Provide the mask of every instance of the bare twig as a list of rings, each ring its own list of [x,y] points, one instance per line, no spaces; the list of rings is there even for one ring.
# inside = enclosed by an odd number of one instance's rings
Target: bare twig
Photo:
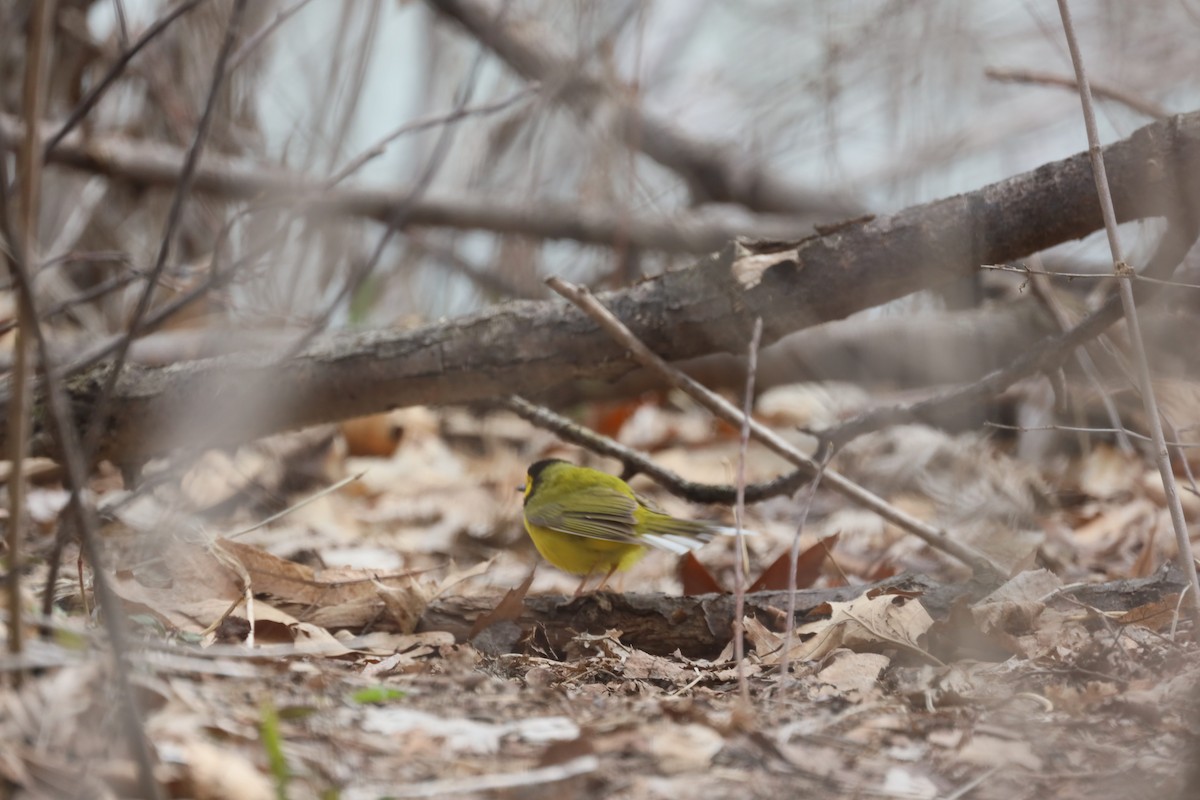
[[[150,332],[210,292],[233,279],[243,264],[252,263],[272,246],[270,238],[263,244],[225,267],[221,267],[224,245],[238,220],[245,217],[249,212],[243,211],[235,214],[223,227],[217,237],[206,278],[191,288],[177,294],[174,298],[146,314],[137,328],[130,328],[126,333],[114,335],[100,341],[76,356],[61,369],[65,376],[74,375],[95,365],[116,351],[127,336],[137,337]]]
[[[368,471],[362,470],[320,490],[267,517],[249,526],[225,535],[225,539],[233,539],[244,535],[267,526],[314,502],[323,497],[330,495],[353,482],[360,480]]]
[[[538,297],[540,293],[511,281],[497,271],[475,265],[457,252],[452,245],[442,243],[413,231],[407,237],[406,244],[417,252],[424,253],[453,272],[466,278],[484,292],[496,298],[511,299],[531,299]]]
[[[1005,765],[997,764],[985,770],[978,775],[962,784],[961,786],[949,794],[945,795],[944,800],[960,800],[969,794],[977,787],[990,778]],[[1034,696],[1043,699],[1039,694]]]
[[[812,215],[829,221],[863,214],[861,207],[823,191],[816,192],[787,183],[768,168],[735,159],[729,151],[715,143],[695,137],[678,128],[673,121],[643,110],[631,98],[637,96],[626,86],[615,87],[581,66],[555,43],[560,39],[530,19],[497,20],[496,4],[487,0],[427,0],[429,5],[447,17],[455,20],[475,38],[490,48],[515,72],[548,88],[547,95],[573,108],[588,120],[611,119],[612,134],[679,175],[688,183],[696,202],[733,202],[757,211]]]
[[[986,421],[984,426],[1000,430],[1019,431],[1057,431],[1094,434],[1104,434],[1122,435],[1152,444],[1153,438],[1124,427],[1114,428],[1106,428],[1089,426],[1047,425],[1040,426],[1020,425],[1015,425]],[[1192,448],[1200,447],[1200,441],[1190,441],[1175,439],[1166,441],[1171,447]]]
[[[739,442],[737,469],[737,495],[734,509],[735,515],[737,557],[735,561],[735,605],[733,623],[733,634],[734,652],[740,694],[744,703],[749,703],[749,690],[746,678],[744,662],[743,619],[746,591],[744,520],[746,496],[746,458],[750,435],[758,352],[762,334],[762,320],[760,316],[755,322],[748,351],[746,377]]]
[[[309,4],[312,0],[297,0],[292,5],[277,13],[273,19],[253,34],[247,37],[244,42],[229,60],[227,70],[233,72],[273,33],[285,22]]]
[[[511,395],[498,404],[537,426],[555,433],[560,438],[598,454],[620,460],[627,475],[643,474],[673,494],[694,503],[715,503],[730,505],[736,502],[737,487],[732,485],[711,485],[689,481],[662,467],[645,455],[626,447],[611,439],[588,430],[546,408],[534,404],[519,396]],[[745,502],[754,503],[774,497],[791,495],[809,480],[807,470],[796,470],[770,481],[747,485],[745,489]]]
[[[128,47],[128,41],[129,37],[127,13],[125,9],[123,0],[113,0],[114,13],[116,18],[118,40],[122,48]]]
[[[1154,455],[1164,487],[1165,498],[1176,536],[1179,564],[1193,590],[1194,611],[1200,616],[1200,577],[1197,572],[1189,534],[1164,434],[1140,325],[1131,276],[1135,272],[1124,260],[1117,227],[1116,215],[1106,173],[1095,117],[1091,92],[1071,17],[1068,0],[1057,0],[1060,14],[1077,80],[1089,145],[1089,154],[1119,289],[1119,295],[1128,330],[1147,422],[1154,444]]]
[[[674,386],[689,394],[715,415],[733,425],[741,425],[744,417],[736,407],[672,367],[651,351],[584,287],[575,286],[553,276],[546,281],[550,287],[579,307],[644,366],[658,372]],[[831,488],[859,505],[876,513],[898,527],[917,536],[931,547],[949,555],[970,567],[979,579],[985,581],[1001,579],[999,571],[985,556],[969,546],[951,539],[946,533],[914,517],[834,471],[826,469],[823,479]],[[749,423],[753,435],[770,449],[813,475],[819,470],[819,464],[766,426],[751,419]]]
[[[999,265],[981,265],[981,269],[992,271],[1005,272],[1033,276],[1042,276],[1050,278],[1109,280],[1113,277],[1111,273],[1094,273],[1051,271],[1032,269],[1026,266],[1001,264]],[[1187,282],[1156,278],[1136,273],[1129,278],[1137,283],[1146,283],[1161,286],[1196,290],[1200,289],[1200,285]]]
[[[57,130],[46,142],[44,151],[47,159],[56,147],[91,110],[115,81],[119,78],[130,61],[147,45],[168,28],[171,24],[205,0],[184,0],[171,9],[147,29],[132,46],[122,53],[105,74],[76,106]]]
[[[95,452],[104,428],[114,389],[124,367],[131,344],[146,315],[171,251],[176,229],[181,219],[184,204],[189,194],[196,168],[216,110],[216,101],[226,74],[226,64],[240,32],[240,23],[248,0],[235,0],[226,28],[225,35],[214,64],[208,97],[185,161],[172,201],[156,258],[129,322],[127,331],[116,348],[112,365],[97,401],[89,430],[84,440],[84,452],[89,460]]]
[[[316,107],[332,112],[321,115],[321,123],[333,122],[334,126],[332,136],[325,135],[329,169],[341,156],[343,147],[364,94],[362,90],[375,52],[375,40],[380,31],[379,18],[383,0],[368,0],[364,2],[342,4],[339,33],[349,33],[352,15],[365,8],[365,16],[361,25],[361,37],[350,46],[350,38],[339,38],[339,54],[334,62],[337,66],[330,70],[325,94]],[[341,49],[344,43],[348,45],[353,62],[349,69],[343,66],[344,58]],[[314,148],[312,156],[318,155]],[[344,80],[348,73],[349,81]]]
[[[393,783],[375,785],[367,784],[356,785],[346,795],[352,799],[381,796],[400,798],[430,798],[479,795],[487,793],[530,795],[543,793],[545,787],[599,771],[600,762],[597,756],[588,754],[575,757],[567,761],[511,773],[493,773],[463,777],[434,779],[397,786]],[[548,794],[555,795],[557,791],[552,785]]]
[[[821,479],[825,472],[832,453],[826,452],[824,459],[820,462],[817,472],[813,475],[802,500],[799,517],[789,553],[788,592],[788,606],[784,642],[779,666],[781,681],[786,683],[790,678],[789,660],[795,631],[795,623],[797,588],[797,572],[801,537]]]
[[[458,121],[468,117],[492,114],[506,109],[535,95],[540,87],[534,83],[498,101],[453,109],[445,113],[430,115],[408,122],[383,137],[350,160],[327,180],[326,185],[331,188],[359,169],[365,164],[384,153],[388,145],[402,136]]]
[[[1077,91],[1079,86],[1078,81],[1072,77],[1034,70],[987,68],[984,74],[991,79],[1008,82],[1026,83],[1062,87]],[[1171,113],[1159,105],[1145,100],[1133,94],[1117,88],[1093,83],[1091,87],[1095,95],[1121,103],[1142,114],[1158,120],[1166,119]]]
[[[12,476],[8,486],[10,506],[8,527],[9,565],[9,651],[19,656],[23,648],[23,602],[20,588],[22,540],[25,530],[25,481],[23,465],[29,435],[31,390],[30,380],[31,330],[34,323],[27,305],[20,303],[12,385],[13,398],[8,410],[8,456],[11,462]],[[19,156],[20,197],[17,230],[18,241],[9,245],[31,254],[36,253],[42,162],[38,139],[37,122],[41,117],[45,96],[47,63],[51,46],[56,2],[47,0],[32,8],[27,48],[27,57],[23,88],[23,113],[31,120]],[[13,674],[17,682],[21,682],[22,672]],[[0,184],[0,192],[6,191],[7,181]],[[16,280],[14,261],[9,264]]]

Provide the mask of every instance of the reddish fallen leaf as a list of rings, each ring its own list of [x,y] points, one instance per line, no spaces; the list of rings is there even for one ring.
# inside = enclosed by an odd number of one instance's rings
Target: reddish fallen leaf
[[[717,418],[712,421],[713,438],[717,440],[729,440],[738,439],[741,434],[740,428],[729,423],[722,419]]]
[[[1160,631],[1175,623],[1180,613],[1179,593],[1173,593],[1159,600],[1139,606],[1116,617],[1113,621],[1120,625],[1139,624],[1155,631]]]
[[[653,395],[644,396],[630,401],[606,404],[597,404],[593,409],[591,414],[590,427],[603,435],[616,438],[627,421],[645,404],[657,402],[658,398]]]
[[[683,589],[684,596],[689,596],[712,593],[727,594],[726,590],[693,554],[689,552],[680,561],[678,570]]]
[[[353,456],[365,456],[388,457],[394,453],[404,434],[404,429],[389,412],[348,420],[342,423],[341,432],[346,442],[349,454]]]
[[[818,542],[798,555],[796,562],[796,589],[810,588],[820,575],[824,563],[830,551],[836,544],[840,534],[834,534]],[[748,588],[750,592],[769,590],[788,590],[790,567],[789,552],[785,552],[760,574],[759,578]]]
[[[256,642],[260,644],[292,644],[296,638],[290,626],[276,620],[268,619],[258,619],[254,627]]]
[[[525,610],[524,601],[536,573],[534,568],[520,585],[508,591],[494,609],[478,617],[472,626],[468,634],[468,640],[473,639],[481,632],[492,625],[504,621],[510,621],[518,619]]]
[[[886,561],[879,564],[864,580],[869,583],[876,583],[896,575],[898,571],[895,565]]]

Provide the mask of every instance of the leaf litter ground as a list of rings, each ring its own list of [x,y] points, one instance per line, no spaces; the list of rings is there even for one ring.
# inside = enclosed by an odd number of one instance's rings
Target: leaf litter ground
[[[579,453],[509,415],[410,409],[370,423],[383,427],[382,445],[361,444],[357,432],[313,431],[207,457],[179,472],[160,464],[135,493],[107,473],[96,478],[113,581],[140,636],[130,660],[164,784],[172,797],[778,797],[1032,798],[1185,797],[1200,759],[1200,664],[1169,562],[1174,555],[1159,482],[1143,461],[1102,445],[1035,471],[987,440],[911,426],[868,437],[842,456],[839,468],[909,511],[950,529],[1009,567],[1015,577],[992,593],[974,593],[959,567],[898,531],[822,492],[814,499],[800,549],[818,554],[806,589],[851,587],[807,603],[790,640],[781,595],[756,595],[745,618],[745,660],[734,663],[726,602],[680,597],[680,569],[668,555],[654,552],[613,586],[617,594],[567,600],[577,580],[542,565],[521,529],[518,487],[528,462],[552,454],[616,471],[617,465]],[[87,615],[72,569],[54,588],[56,612],[24,655],[39,670],[0,695],[0,777],[13,797],[134,795],[134,777],[100,650],[104,636]],[[622,437],[689,479],[727,484],[736,462],[736,441],[694,411],[647,403],[622,416]],[[748,516],[752,579],[790,548],[802,501],[785,496],[757,505]],[[33,489],[27,608],[33,609],[64,495],[48,483]],[[735,550],[716,542],[699,552],[703,572],[718,585],[732,586]],[[364,477],[260,528],[234,535],[323,486],[365,470]],[[638,483],[673,514],[729,518],[727,509],[699,508]],[[752,445],[749,480],[771,479],[787,466]]]

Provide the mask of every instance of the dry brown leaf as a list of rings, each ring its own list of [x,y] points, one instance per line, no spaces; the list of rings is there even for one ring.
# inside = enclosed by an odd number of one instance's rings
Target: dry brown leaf
[[[207,451],[180,480],[180,489],[195,507],[204,508],[229,500],[252,484],[271,487],[279,487],[285,470],[284,465],[270,453],[256,447],[242,447],[231,453],[215,450]]]
[[[1088,712],[1122,694],[1121,688],[1111,682],[1101,681],[1090,681],[1080,687],[1064,683],[1053,683],[1043,687],[1043,695],[1053,703],[1056,710],[1068,713],[1076,714]]]
[[[525,609],[524,601],[536,573],[534,568],[520,585],[507,591],[495,608],[488,612],[480,615],[473,624],[467,636],[468,640],[472,640],[484,629],[498,622],[515,620],[519,618]]]
[[[833,652],[822,666],[816,677],[819,682],[829,685],[843,693],[856,692],[865,693],[877,687],[879,674],[890,664],[891,659],[884,655],[875,653],[857,653],[847,650],[839,650]]]
[[[340,429],[347,446],[349,454],[353,456],[365,456],[386,457],[392,455],[403,437],[405,431],[402,421],[396,418],[393,413],[383,413],[347,420],[341,423]]]
[[[1034,753],[1031,745],[1028,741],[1007,739],[989,735],[974,735],[957,753],[957,757],[962,761],[984,767],[1003,766],[1018,766],[1033,771],[1039,771],[1042,766],[1042,760]]]
[[[840,533],[836,533],[824,538],[797,555],[795,562],[796,588],[802,589],[811,587],[820,576],[823,565],[840,538]],[[771,565],[767,567],[751,585],[747,591],[752,592],[767,590],[777,590],[784,591],[788,589],[792,567],[789,550],[780,555]]]
[[[508,736],[527,743],[544,744],[559,741],[572,741],[580,737],[580,729],[575,722],[563,716],[519,718],[505,723],[495,723],[441,714],[432,714],[420,710],[394,706],[372,706],[364,709],[359,726],[362,730],[388,736],[396,736],[409,733],[438,740],[442,743],[442,758],[447,753],[494,753],[499,750],[502,740]]]
[[[783,643],[784,639],[783,635],[770,630],[754,616],[746,616],[743,621],[743,632],[746,639],[751,645],[756,656],[761,659],[768,659],[777,654]]]
[[[1102,443],[1097,445],[1083,458],[1078,479],[1079,489],[1093,498],[1106,499],[1128,495],[1140,485],[1145,468],[1142,457],[1138,454],[1127,454],[1111,446]]]
[[[1179,593],[1172,593],[1155,602],[1148,603],[1130,610],[1112,619],[1119,625],[1139,624],[1156,631],[1160,631],[1175,623],[1181,613],[1180,598]]]
[[[269,800],[276,795],[270,780],[240,753],[230,748],[223,748],[201,741],[193,741],[182,748],[182,755],[192,796],[200,800]]]
[[[1167,508],[1166,495],[1161,474],[1157,470],[1149,469],[1143,474],[1142,483],[1142,488],[1148,498],[1161,508]],[[1200,519],[1200,498],[1188,491],[1181,491],[1177,494],[1187,521],[1194,522]]]
[[[1084,624],[1087,614],[1074,611],[1062,611],[1052,608],[1048,608],[1039,615],[1036,628],[1032,633],[1014,638],[1018,649],[1017,654],[1025,658],[1034,659],[1050,655],[1062,658],[1091,645],[1093,638],[1091,633]]]
[[[692,552],[687,552],[679,559],[677,567],[677,575],[682,585],[682,592],[684,596],[693,596],[712,593],[721,594],[728,594],[726,590]]]
[[[1038,551],[1045,540],[1045,534],[1042,530],[1014,527],[1005,520],[992,520],[986,523],[963,526],[957,539],[981,552],[1006,574],[1013,574],[1030,569],[1035,563]]]
[[[290,644],[297,653],[334,657],[347,655],[355,651],[341,642],[326,629],[308,622],[303,622],[268,603],[256,599],[253,605],[254,629],[256,642],[260,644]]]
[[[338,635],[338,639],[358,653],[386,656],[377,662],[366,664],[361,673],[366,677],[377,677],[390,674],[404,673],[419,667],[422,659],[435,654],[438,649],[455,645],[455,636],[449,632],[430,631],[412,634],[386,634],[378,632],[359,637]]]
[[[755,416],[781,429],[803,428],[817,430],[832,426],[842,420],[867,408],[872,400],[870,393],[857,384],[823,381],[818,383],[797,383],[771,387],[762,392],[755,401]]]
[[[1043,598],[1062,586],[1062,581],[1047,570],[1034,570],[1020,573],[974,605],[971,610],[975,622],[986,635],[999,632],[1016,635],[1028,632],[1032,629],[1037,618],[1045,608]]]
[[[803,660],[819,660],[840,646],[856,651],[877,649],[881,646],[897,646],[936,661],[917,641],[932,626],[932,619],[918,600],[885,594],[874,597],[862,596],[849,602],[833,602],[829,604],[833,612],[829,620],[801,626],[796,631],[801,634],[812,633],[816,634],[812,639],[793,649],[792,658]]]
[[[1136,531],[1143,530],[1157,518],[1158,512],[1151,502],[1143,498],[1139,498],[1108,509],[1074,531],[1073,542],[1076,547],[1083,548],[1094,557],[1104,556],[1122,544],[1131,530]]]
[[[724,740],[720,733],[705,725],[693,723],[684,724],[658,723],[646,727],[642,732],[647,739],[648,751],[661,772],[667,775],[698,772],[709,768],[713,759],[724,746]]]
[[[337,568],[319,570],[281,558],[254,546],[220,538],[217,543],[222,550],[237,559],[249,575],[253,592],[270,596],[280,606],[288,609],[300,619],[328,628],[363,626],[377,619],[381,610],[386,610],[401,627],[402,632],[411,632],[434,591],[423,585],[415,574],[380,575],[377,571]]]
[[[208,548],[174,540],[163,551],[156,562],[140,570],[119,570],[113,577],[113,588],[132,610],[141,610],[154,616],[175,630],[193,633],[202,633],[244,596],[242,585],[235,572],[216,558]]]

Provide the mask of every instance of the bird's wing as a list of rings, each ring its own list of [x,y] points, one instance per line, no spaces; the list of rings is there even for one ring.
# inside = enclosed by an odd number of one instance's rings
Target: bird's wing
[[[584,537],[622,543],[643,544],[635,529],[637,502],[634,498],[610,487],[598,486],[575,491],[566,502],[543,502],[533,511],[526,507],[525,515],[530,524]]]

